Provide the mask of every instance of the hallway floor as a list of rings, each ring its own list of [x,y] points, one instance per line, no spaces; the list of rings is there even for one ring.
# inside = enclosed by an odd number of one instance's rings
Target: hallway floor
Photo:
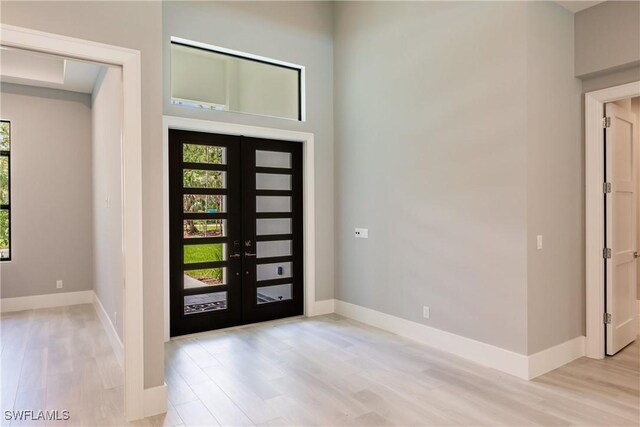
[[[637,341],[612,358],[597,360],[583,358],[532,381],[525,381],[335,315],[328,315],[309,319],[298,318],[197,335],[173,340],[165,345],[169,408],[168,414],[140,420],[133,425],[513,425],[621,425],[637,426],[640,422],[640,345]],[[122,425],[122,376],[92,305],[3,314],[2,321],[2,410],[12,401],[14,408],[37,409],[70,409],[72,417],[71,425]]]
[[[2,410],[2,425],[124,425],[123,408],[123,373],[110,345],[106,334],[92,304],[83,304],[74,306],[6,313],[2,313],[1,322],[2,345],[0,359],[2,388],[0,406]],[[48,422],[18,421],[7,422],[4,411],[11,410],[68,410],[71,418],[67,421]]]

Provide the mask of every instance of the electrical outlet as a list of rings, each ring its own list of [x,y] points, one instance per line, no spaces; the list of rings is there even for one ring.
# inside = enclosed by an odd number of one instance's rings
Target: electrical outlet
[[[108,196],[105,197],[105,202],[106,208],[110,208],[111,206],[110,197]]]
[[[541,235],[537,235],[537,249],[539,250],[543,249],[543,236]]]
[[[425,319],[429,319],[430,317],[430,310],[429,306],[423,306],[423,316]]]
[[[357,238],[368,238],[368,229],[364,228],[355,228],[355,232],[354,236]]]
[[[56,288],[58,289],[62,289],[63,287],[63,281],[61,280],[57,280],[56,283]]]

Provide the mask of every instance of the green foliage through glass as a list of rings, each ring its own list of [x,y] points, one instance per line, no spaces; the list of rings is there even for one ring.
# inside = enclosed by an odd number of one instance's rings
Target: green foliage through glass
[[[8,258],[10,249],[9,242],[9,229],[10,225],[9,220],[9,211],[4,209],[0,211],[0,256],[3,258]]]
[[[10,122],[6,121],[0,121],[0,151],[9,151],[11,145],[10,126]]]
[[[187,144],[183,144],[183,162],[196,163],[219,164],[225,164],[225,147],[219,147],[203,145]]]
[[[6,121],[0,121],[0,213],[0,259],[10,259],[10,222],[11,218],[10,211],[10,159],[11,137],[10,122]]]

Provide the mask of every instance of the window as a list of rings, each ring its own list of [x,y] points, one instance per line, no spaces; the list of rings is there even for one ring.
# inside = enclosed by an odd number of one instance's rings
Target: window
[[[238,112],[284,118],[303,121],[304,117],[303,111],[304,67],[275,60],[172,37],[171,48],[171,104],[207,109]]]
[[[1,120],[0,123],[0,261],[11,260],[11,230],[10,223],[11,219],[10,200],[10,166],[11,130],[9,121]]]

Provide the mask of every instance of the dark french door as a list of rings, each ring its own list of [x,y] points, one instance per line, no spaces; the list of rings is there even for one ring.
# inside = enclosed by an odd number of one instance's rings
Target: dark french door
[[[300,143],[176,130],[169,130],[170,247],[170,288],[171,332],[174,336],[303,314],[302,148]]]

